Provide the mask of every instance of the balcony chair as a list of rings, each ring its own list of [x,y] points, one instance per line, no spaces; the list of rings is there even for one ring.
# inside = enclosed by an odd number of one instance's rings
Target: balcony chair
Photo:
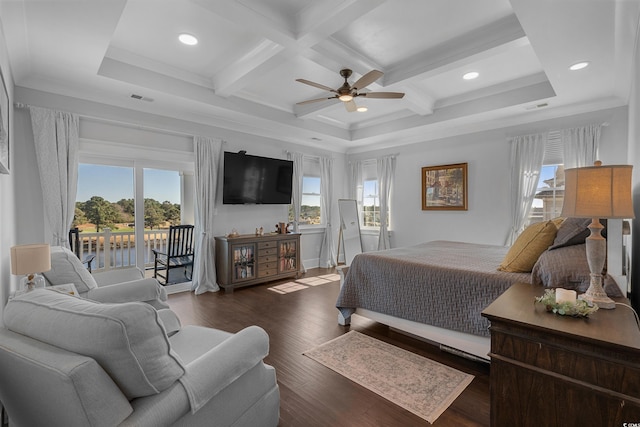
[[[12,426],[161,426],[276,427],[279,419],[279,391],[274,368],[263,362],[269,351],[269,337],[261,327],[250,326],[234,334],[199,326],[182,326],[170,309],[158,310],[144,303],[103,304],[45,288],[34,290],[11,299],[3,310],[4,327],[0,329],[0,397]]]
[[[81,257],[81,248],[80,231],[78,227],[70,228],[69,235],[69,244],[71,249],[82,262],[84,264],[85,264],[90,273],[92,270],[92,263],[95,258],[95,254],[87,255],[83,260]]]
[[[177,225],[175,226],[170,226],[167,240],[166,251],[162,251],[153,249],[154,257],[154,278],[159,278],[164,280],[164,286],[169,283],[170,270],[184,267],[184,272],[186,280],[191,280],[194,260],[193,239],[194,225]]]
[[[57,285],[73,283],[81,297],[101,302],[119,303],[137,301],[145,302],[159,309],[168,308],[166,289],[153,278],[144,278],[144,273],[137,268],[126,268],[90,273],[75,254],[65,247],[57,246],[51,246],[51,270],[42,273],[48,285]]]

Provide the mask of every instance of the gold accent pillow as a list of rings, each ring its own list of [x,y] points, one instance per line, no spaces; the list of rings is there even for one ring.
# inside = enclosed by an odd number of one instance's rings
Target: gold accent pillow
[[[550,221],[535,223],[526,228],[518,237],[507,253],[498,270],[509,272],[531,272],[536,262],[542,253],[548,249],[553,243],[557,232],[557,227],[551,219]]]

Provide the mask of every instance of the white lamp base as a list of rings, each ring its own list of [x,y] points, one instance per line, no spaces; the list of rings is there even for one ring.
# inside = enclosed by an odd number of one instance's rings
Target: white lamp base
[[[599,308],[606,309],[615,309],[615,301],[608,297],[605,291],[603,290],[601,282],[602,282],[602,275],[591,274],[590,286],[586,292],[578,297],[578,298],[591,303],[596,304]]]
[[[602,286],[602,273],[606,258],[606,240],[601,236],[601,231],[604,227],[600,223],[598,218],[594,218],[588,228],[592,231],[590,235],[586,240],[586,253],[590,271],[590,285],[587,291],[578,298],[588,302],[597,304],[599,308],[606,309],[615,309],[615,302],[608,297]]]

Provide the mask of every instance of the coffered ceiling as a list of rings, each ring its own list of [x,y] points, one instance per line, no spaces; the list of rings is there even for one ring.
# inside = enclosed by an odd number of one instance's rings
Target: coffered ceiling
[[[639,0],[134,0],[0,0],[0,14],[15,85],[273,138],[342,151],[353,151],[413,142],[626,104],[631,80],[630,72],[638,21]],[[303,105],[296,103],[333,94],[295,80],[303,78],[335,89],[344,83],[338,72],[343,68],[353,69],[352,83],[373,68],[385,74],[364,91],[405,92],[404,99],[355,98],[356,105],[368,107],[366,112],[347,112],[341,101],[331,100]],[[188,47],[177,40],[180,32],[197,36],[199,44]],[[586,69],[571,72],[567,67],[579,61],[590,61]],[[470,70],[480,73],[477,79],[465,80],[461,77]]]

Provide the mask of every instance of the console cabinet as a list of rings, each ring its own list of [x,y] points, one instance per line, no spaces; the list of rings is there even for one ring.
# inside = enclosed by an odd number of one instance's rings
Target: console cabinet
[[[300,273],[301,264],[300,259],[300,233],[292,233],[282,234],[273,233],[262,236],[250,235],[242,235],[235,237],[216,237],[216,265],[218,284],[228,292],[232,291],[237,288],[289,277],[297,277]]]
[[[640,332],[633,313],[629,308],[618,305],[612,310],[601,309],[586,318],[565,317],[550,313],[539,303],[534,304],[534,297],[542,295],[545,291],[542,287],[516,283],[481,313],[491,321],[491,370],[490,374],[491,426],[622,426],[640,422]],[[629,303],[626,299],[616,299],[617,302]]]

